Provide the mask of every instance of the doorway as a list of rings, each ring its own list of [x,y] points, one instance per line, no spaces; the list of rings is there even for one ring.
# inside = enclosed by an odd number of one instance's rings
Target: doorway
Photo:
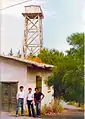
[[[18,86],[18,82],[1,82],[1,110],[4,111],[8,111],[6,112],[12,111],[16,109],[16,102],[17,104],[16,99],[16,95]]]
[[[36,87],[40,90],[38,91],[42,92],[42,77],[38,76],[36,76]]]

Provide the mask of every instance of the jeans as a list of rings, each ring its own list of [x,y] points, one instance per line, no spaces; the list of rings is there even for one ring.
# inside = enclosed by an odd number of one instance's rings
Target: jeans
[[[41,114],[41,102],[37,101],[36,102],[36,110],[37,116],[40,116]]]
[[[32,111],[32,116],[35,116],[34,107],[32,101],[33,100],[28,100],[27,102],[29,114],[30,117],[31,115],[31,109]]]
[[[24,107],[23,109],[24,99],[23,98],[19,98],[17,103],[16,112],[16,116],[18,113],[19,107],[21,107],[21,115],[25,114],[24,113]]]

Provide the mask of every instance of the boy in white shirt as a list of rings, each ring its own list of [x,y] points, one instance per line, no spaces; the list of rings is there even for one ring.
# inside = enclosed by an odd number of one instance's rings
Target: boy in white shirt
[[[32,90],[33,89],[29,88],[28,89],[29,92],[28,92],[26,100],[27,102],[29,114],[30,118],[31,116],[31,111],[32,109],[32,116],[35,117],[34,106],[33,107],[34,94],[33,95]],[[31,110],[30,109],[31,107]]]
[[[17,94],[16,99],[17,97],[17,103],[16,112],[16,116],[18,116],[18,111],[20,106],[21,108],[21,114],[23,117],[24,113],[24,107],[23,109],[24,101],[24,90],[23,92],[24,87],[22,86],[20,86],[20,90]]]

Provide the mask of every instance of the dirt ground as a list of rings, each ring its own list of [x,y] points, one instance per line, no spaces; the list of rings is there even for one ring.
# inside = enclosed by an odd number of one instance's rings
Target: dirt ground
[[[84,112],[82,111],[74,110],[70,110],[61,114],[59,114],[56,116],[45,116],[40,119],[84,119]],[[21,116],[17,117],[13,116],[8,113],[1,113],[0,118],[1,119],[34,119],[34,118],[25,116]],[[37,119],[38,119],[40,118],[35,118]]]
[[[41,119],[84,119],[84,112],[82,111],[75,110],[71,110],[69,111],[68,111],[64,113],[60,114],[55,117],[47,116],[49,117],[47,117]]]

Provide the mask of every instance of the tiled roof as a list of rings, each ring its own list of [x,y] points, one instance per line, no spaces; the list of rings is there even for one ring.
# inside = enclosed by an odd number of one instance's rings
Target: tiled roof
[[[46,68],[47,68],[51,69],[55,66],[47,64],[43,63],[40,63],[29,60],[24,59],[15,57],[13,56],[6,56],[0,55],[0,59],[3,58],[17,61],[27,64],[31,64],[31,65],[45,69]]]

